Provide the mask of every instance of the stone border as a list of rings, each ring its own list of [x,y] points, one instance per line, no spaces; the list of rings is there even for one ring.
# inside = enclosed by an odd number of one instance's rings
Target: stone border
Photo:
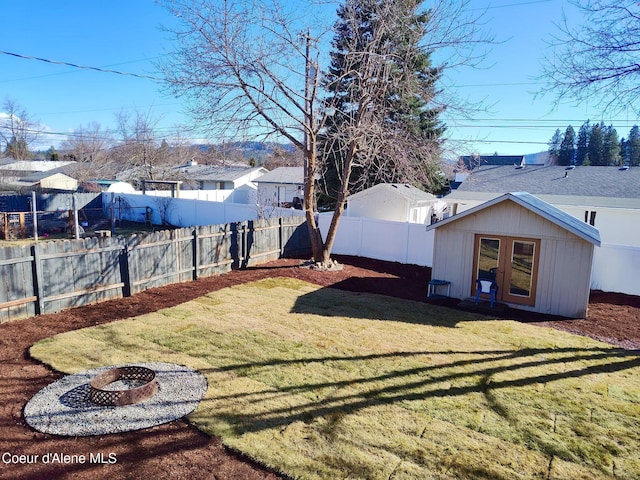
[[[144,363],[135,365],[155,370],[158,387],[158,393],[140,403],[122,406],[99,406],[92,403],[89,398],[91,380],[97,375],[110,369],[129,365],[106,366],[66,376],[44,388],[30,399],[23,410],[25,420],[34,429],[44,433],[72,436],[87,436],[119,433],[147,428],[176,420],[194,411],[207,390],[207,381],[203,375],[185,366],[167,363]]]

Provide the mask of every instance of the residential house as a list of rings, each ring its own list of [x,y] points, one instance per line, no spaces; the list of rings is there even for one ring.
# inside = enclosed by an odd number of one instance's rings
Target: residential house
[[[46,171],[44,172],[37,172],[22,178],[13,183],[14,187],[20,191],[26,191],[24,190],[43,192],[50,192],[61,191],[73,192],[77,190],[78,184],[77,180],[65,174],[58,171]]]
[[[610,243],[640,246],[640,168],[593,166],[566,167],[562,166],[539,166],[527,165],[522,167],[506,166],[496,166],[484,167],[471,173],[469,177],[455,190],[444,198],[450,206],[453,213],[458,213],[509,192],[525,191],[600,229],[603,243]]]
[[[54,191],[58,190],[65,191],[75,191],[77,188],[77,181],[64,173],[64,167],[76,163],[71,161],[16,160],[8,158],[0,159],[0,189],[21,191],[26,190]]]
[[[262,167],[236,167],[205,165],[201,165],[193,161],[187,164],[176,168],[179,172],[184,184],[184,188],[188,189],[213,190],[233,190],[238,188],[243,185],[252,184],[255,180],[268,172],[268,170]]]
[[[484,167],[473,172],[460,186],[444,199],[450,206],[452,214],[459,214],[510,192],[525,191],[571,215],[582,222],[598,228],[603,246],[596,250],[593,261],[591,284],[592,289],[636,295],[640,295],[640,284],[637,280],[640,269],[640,168],[634,167],[596,166],[578,166],[574,167],[526,165],[522,167],[502,166]]]
[[[304,195],[304,167],[279,167],[256,179],[255,182],[258,186],[258,202],[261,204],[282,207],[297,207],[302,208],[302,203]]]

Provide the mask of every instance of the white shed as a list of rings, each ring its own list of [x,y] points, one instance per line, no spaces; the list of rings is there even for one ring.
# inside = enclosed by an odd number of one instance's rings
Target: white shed
[[[476,294],[476,279],[488,279],[496,282],[498,286],[497,300],[515,308],[575,318],[585,318],[587,313],[594,247],[601,244],[599,230],[526,192],[506,194],[427,227],[435,230],[432,278],[450,282],[451,297],[462,299]]]
[[[431,223],[431,217],[434,213],[441,220],[446,203],[438,201],[437,197],[410,185],[393,183],[395,184],[379,184],[349,196],[347,202],[346,215],[353,217],[362,217],[401,222],[420,223]]]

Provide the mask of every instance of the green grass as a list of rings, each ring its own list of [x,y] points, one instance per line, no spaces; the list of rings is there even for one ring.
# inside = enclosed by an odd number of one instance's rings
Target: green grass
[[[204,399],[189,420],[210,435],[220,436],[228,446],[293,477],[309,479],[365,478],[474,479],[553,479],[640,478],[640,356],[586,338],[506,320],[498,320],[389,297],[324,289],[294,279],[274,278],[222,290],[172,308],[115,323],[62,334],[33,345],[31,355],[67,373],[122,362],[166,361],[189,365],[205,374],[210,385]]]

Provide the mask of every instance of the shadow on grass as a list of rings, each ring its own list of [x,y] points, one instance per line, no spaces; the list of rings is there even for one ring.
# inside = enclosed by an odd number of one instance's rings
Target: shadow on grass
[[[416,293],[407,285],[405,280],[394,278],[367,278],[353,277],[326,288],[322,288],[300,296],[296,300],[290,313],[309,314],[332,317],[360,318],[369,320],[400,321],[413,324],[421,324],[454,328],[458,322],[471,320],[486,319],[487,317],[477,314],[449,308],[439,305],[419,302],[401,303],[398,299],[414,300]],[[415,314],[418,307],[424,309],[425,315],[421,317]],[[420,285],[412,288],[418,288],[422,291],[424,287]]]
[[[531,348],[515,351],[504,350],[469,352],[437,351],[403,352],[375,355],[340,357],[305,358],[292,360],[276,359],[266,362],[246,363],[229,366],[223,370],[240,372],[250,367],[282,367],[295,364],[332,363],[336,369],[342,361],[347,364],[381,359],[394,360],[413,356],[436,355],[475,355],[477,358],[392,370],[380,375],[336,381],[302,383],[298,385],[270,388],[245,394],[235,394],[215,398],[229,401],[238,400],[264,402],[264,396],[302,394],[307,398],[322,398],[317,401],[310,401],[293,407],[275,408],[259,414],[243,414],[221,415],[225,420],[235,427],[236,435],[286,426],[297,421],[308,423],[316,418],[355,413],[369,407],[409,401],[417,401],[435,397],[450,397],[478,393],[496,392],[501,389],[542,384],[591,375],[623,371],[640,366],[640,353],[622,349],[594,348]],[[564,366],[562,371],[532,375],[525,369],[554,366]],[[492,377],[502,372],[523,372],[518,378],[492,381]],[[597,365],[584,366],[577,362],[600,361]],[[356,391],[338,394],[342,389],[356,387]],[[322,399],[325,389],[330,389],[335,393]],[[463,372],[450,370],[465,367]],[[505,360],[514,362],[504,366]]]

